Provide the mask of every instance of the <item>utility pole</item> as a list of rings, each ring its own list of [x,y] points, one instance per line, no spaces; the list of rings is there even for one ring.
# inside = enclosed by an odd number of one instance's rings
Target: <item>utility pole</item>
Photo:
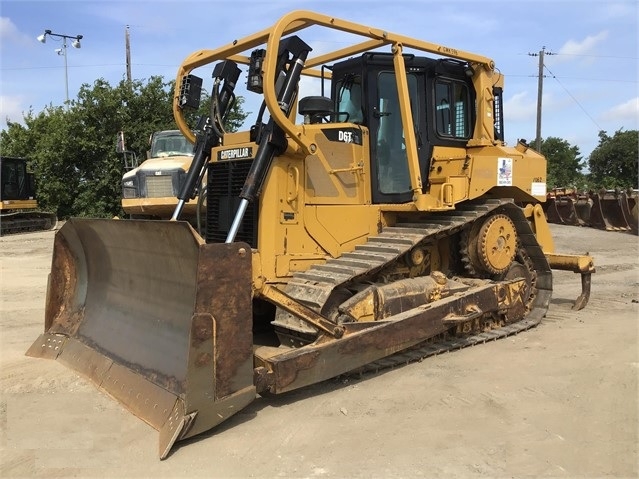
[[[536,133],[535,148],[539,153],[541,149],[541,129],[542,107],[543,82],[544,74],[543,72],[544,68],[544,55],[552,55],[555,53],[545,52],[545,46],[543,46],[539,53],[529,53],[529,56],[539,56],[538,83],[537,113],[536,128]]]
[[[132,79],[131,70],[130,45],[129,30],[129,25],[126,25],[125,36],[126,63],[126,74],[127,82],[131,83]]]
[[[536,149],[539,153],[541,150],[541,128],[542,106],[543,84],[544,71],[543,70],[544,64],[545,46],[543,46],[539,53],[538,89],[537,109],[536,132]]]

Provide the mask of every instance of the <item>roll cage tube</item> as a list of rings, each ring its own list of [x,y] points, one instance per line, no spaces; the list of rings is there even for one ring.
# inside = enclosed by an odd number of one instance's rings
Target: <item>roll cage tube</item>
[[[187,138],[194,142],[195,138],[185,120],[183,112],[179,104],[179,90],[182,78],[187,75],[194,69],[222,59],[230,59],[239,64],[249,65],[250,61],[247,51],[266,44],[266,55],[264,65],[264,100],[271,116],[281,129],[308,154],[310,150],[309,140],[300,134],[300,129],[284,113],[278,104],[275,87],[278,47],[283,36],[313,26],[318,26],[340,31],[363,37],[364,41],[335,51],[308,58],[302,74],[307,76],[322,77],[321,73],[316,67],[358,54],[385,45],[391,45],[392,49],[412,48],[420,51],[462,60],[468,62],[474,66],[475,77],[483,76],[494,70],[494,62],[486,57],[437,44],[423,41],[309,11],[298,10],[281,17],[273,27],[243,38],[214,50],[202,50],[195,52],[185,59],[178,69],[173,105],[174,116],[178,127]],[[419,181],[416,174],[410,188],[417,189]],[[410,117],[402,107],[402,113],[406,118]],[[415,165],[409,165],[411,171],[415,170]],[[398,80],[398,87],[403,83]]]
[[[244,185],[240,193],[241,201],[225,243],[233,242],[249,202],[254,200],[259,194],[265,177],[274,156],[283,152],[286,148],[286,139],[283,131],[271,115],[268,123],[263,132],[258,145],[258,150],[252,163]],[[278,104],[284,118],[288,117],[294,101],[305,60],[312,49],[296,36],[282,40],[278,49],[278,64],[286,69],[284,82],[278,94]],[[290,53],[293,58],[288,59]]]
[[[232,106],[235,97],[233,92],[241,71],[232,60],[225,60],[216,64],[213,72],[214,84],[214,90],[211,97],[211,108],[208,120],[197,137],[195,145],[195,154],[185,180],[178,195],[178,202],[170,220],[178,220],[185,203],[190,199],[194,198],[196,190],[201,183],[210,154],[211,149],[221,141],[224,133],[222,123],[228,111]]]

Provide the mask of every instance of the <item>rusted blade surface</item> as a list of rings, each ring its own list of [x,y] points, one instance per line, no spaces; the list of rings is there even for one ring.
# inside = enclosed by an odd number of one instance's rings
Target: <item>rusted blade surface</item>
[[[61,333],[72,337],[175,394],[182,393],[182,383],[186,376],[189,335],[196,291],[198,241],[187,224],[173,222],[95,220],[70,219],[56,237],[46,322],[50,324],[49,333]]]
[[[57,360],[92,380],[96,385],[160,432],[160,457],[166,457],[175,441],[209,429],[223,421],[255,399],[255,389],[253,385],[251,255],[250,247],[244,243],[206,245],[187,223],[162,221],[104,220],[70,219],[56,235],[46,304],[45,331],[27,351],[28,355]]]

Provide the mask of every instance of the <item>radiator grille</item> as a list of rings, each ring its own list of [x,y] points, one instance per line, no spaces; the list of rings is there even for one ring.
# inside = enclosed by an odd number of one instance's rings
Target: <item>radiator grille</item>
[[[133,198],[137,198],[138,194],[136,188],[132,187],[124,187],[123,190],[123,198],[128,199]]]
[[[172,177],[167,175],[161,175],[157,176],[147,176],[146,178],[147,196],[151,198],[162,197],[167,197],[176,196],[173,190],[173,186]]]
[[[227,235],[240,203],[239,195],[250,169],[253,160],[240,160],[236,161],[212,162],[208,167],[206,243],[223,243],[226,239]],[[257,201],[249,204],[239,229],[235,240],[248,243],[253,248],[257,248],[257,215],[258,207]]]

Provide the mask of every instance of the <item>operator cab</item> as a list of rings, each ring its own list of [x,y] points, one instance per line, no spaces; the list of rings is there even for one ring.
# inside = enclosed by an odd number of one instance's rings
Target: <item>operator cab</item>
[[[26,159],[13,157],[0,157],[0,201],[6,201],[29,200],[35,198],[35,181],[33,173],[27,172],[27,164]]]
[[[148,158],[157,158],[179,156],[193,156],[194,147],[179,130],[169,130],[154,133],[151,138],[150,143],[151,148],[147,155]]]
[[[335,106],[330,115],[333,122],[345,122],[369,128],[372,180],[372,197],[374,203],[405,203],[412,199],[404,131],[392,54],[380,53],[366,53],[361,56],[337,63],[332,68],[331,97]],[[411,55],[404,55],[407,72],[408,91],[418,152],[419,163],[424,192],[428,189],[428,175],[434,146],[448,146],[464,148],[472,136],[475,119],[475,94],[466,63],[447,59],[439,60]]]

